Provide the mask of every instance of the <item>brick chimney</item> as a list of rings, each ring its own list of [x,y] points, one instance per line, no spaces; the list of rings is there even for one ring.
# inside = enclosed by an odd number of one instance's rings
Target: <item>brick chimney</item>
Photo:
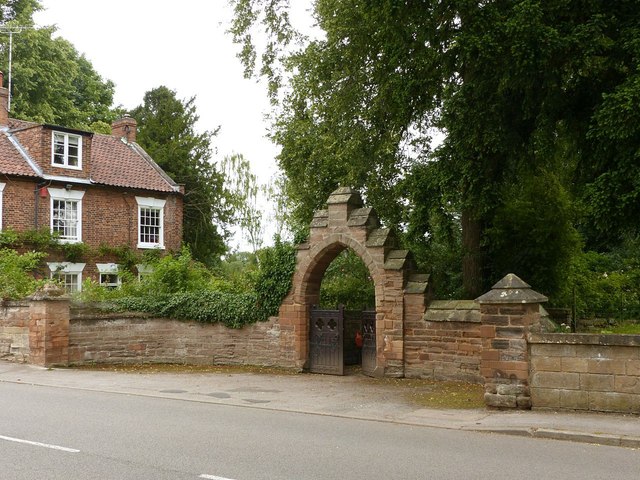
[[[9,92],[8,88],[4,88],[4,76],[2,72],[0,72],[0,126],[4,126],[8,125],[8,120],[9,116],[8,107]]]
[[[111,125],[112,135],[120,138],[124,138],[128,142],[136,142],[136,137],[137,123],[135,119],[125,114],[123,117],[115,121]]]

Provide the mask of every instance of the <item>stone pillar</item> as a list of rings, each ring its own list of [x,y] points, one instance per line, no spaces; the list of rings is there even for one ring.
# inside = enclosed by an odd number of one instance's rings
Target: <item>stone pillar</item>
[[[327,201],[327,207],[328,227],[333,230],[337,227],[347,227],[347,222],[352,211],[363,206],[362,197],[355,191],[348,187],[341,187],[332,192]]]
[[[527,338],[529,331],[537,331],[540,326],[540,303],[547,301],[547,297],[532,290],[531,287],[514,274],[509,274],[493,286],[492,290],[475,300],[480,304],[482,345],[481,360],[481,374],[485,381],[485,402],[488,407],[530,409],[531,405],[529,382],[529,364]]]
[[[63,291],[53,284],[48,284],[30,298],[29,340],[30,354],[30,363],[43,366],[62,365],[67,365],[69,357],[69,334],[70,306],[69,298],[62,295]]]

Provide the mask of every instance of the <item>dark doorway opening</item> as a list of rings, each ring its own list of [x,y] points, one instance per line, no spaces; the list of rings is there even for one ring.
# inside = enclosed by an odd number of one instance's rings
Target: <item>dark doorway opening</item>
[[[326,373],[338,375],[362,373],[371,376],[376,366],[376,353],[375,292],[369,271],[358,255],[350,249],[346,249],[339,253],[325,271],[320,288],[320,305],[312,307],[310,318],[309,352],[310,358],[309,366],[312,373]]]
[[[313,306],[310,313],[310,332],[309,336],[310,356],[309,368],[312,373],[317,373],[339,375],[361,373],[372,377],[376,366],[375,310],[362,311],[346,311],[342,305],[335,310],[323,309]]]

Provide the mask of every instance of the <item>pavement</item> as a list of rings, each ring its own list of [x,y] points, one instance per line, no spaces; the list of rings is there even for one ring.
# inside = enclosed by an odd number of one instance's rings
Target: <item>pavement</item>
[[[634,448],[640,448],[640,415],[535,411],[504,411],[480,409],[439,409],[425,408],[412,401],[400,385],[368,378],[361,375],[335,376],[308,374],[226,373],[148,373],[46,368],[23,364],[0,361],[0,383],[10,383],[45,386],[161,398],[320,415],[456,430],[504,434]]]

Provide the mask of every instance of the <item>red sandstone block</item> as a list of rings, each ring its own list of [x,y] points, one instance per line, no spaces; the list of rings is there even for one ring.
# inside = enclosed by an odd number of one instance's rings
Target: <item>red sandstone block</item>
[[[486,314],[491,315],[500,313],[500,309],[498,305],[485,304],[481,304],[483,305],[480,305],[480,311],[482,315]]]
[[[480,346],[473,345],[469,344],[459,344],[458,349],[463,352],[479,352],[482,350]]]
[[[529,326],[539,322],[539,315],[533,316],[535,315],[525,315],[523,316],[509,316],[509,325],[514,326]]]
[[[480,375],[485,378],[493,378],[496,372],[495,369],[488,367],[481,366],[480,371]]]
[[[503,305],[498,305],[498,312],[500,315],[513,316],[518,316],[525,315],[527,312],[526,304],[507,304]]]
[[[505,326],[509,325],[509,317],[501,315],[482,315],[482,323],[485,325],[500,325]]]
[[[592,359],[588,359],[587,364],[589,373],[615,374],[620,375],[625,374],[626,368],[626,360]]]

